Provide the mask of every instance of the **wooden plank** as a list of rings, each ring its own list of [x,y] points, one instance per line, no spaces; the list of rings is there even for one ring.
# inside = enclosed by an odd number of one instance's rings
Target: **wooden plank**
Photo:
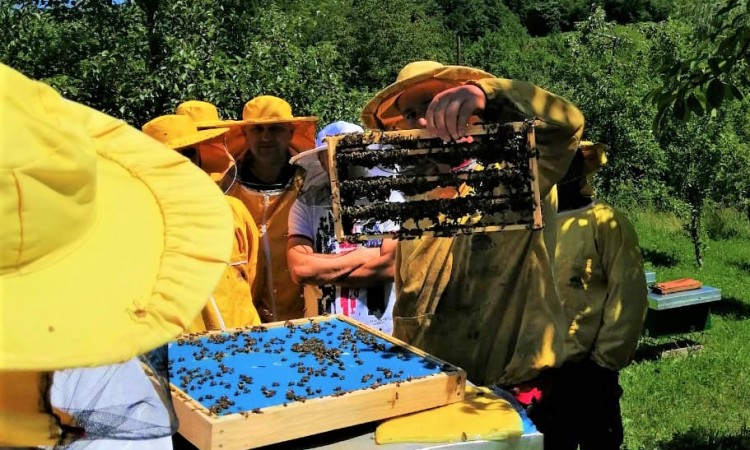
[[[335,156],[335,150],[340,137],[328,137],[324,139],[327,144],[327,154],[329,165],[329,177],[331,188],[331,195],[332,213],[334,220],[334,234],[339,242],[344,242],[345,236],[342,222],[341,209],[341,199],[339,187],[339,181],[338,176],[339,172]]]
[[[528,128],[527,135],[527,139],[529,146],[530,155],[529,160],[530,174],[532,181],[532,188],[534,204],[533,221],[532,229],[540,229],[544,227],[543,219],[539,186],[538,169],[538,160],[535,135],[535,126],[533,125]]]
[[[405,140],[425,140],[438,138],[438,136],[430,133],[425,129],[411,129],[409,130],[383,131],[381,130],[366,130],[362,135],[362,143],[366,145],[369,144],[378,144],[382,142],[394,139]],[[526,122],[510,122],[505,124],[493,123],[480,123],[469,126],[466,130],[466,135],[483,135],[496,133],[502,127],[509,127],[512,131],[517,132],[523,131],[526,126]],[[540,121],[533,121],[537,125]],[[340,139],[340,135],[335,138]]]
[[[194,445],[200,449],[208,449],[212,448],[212,418],[208,416],[207,411],[196,401],[173,385],[171,386],[172,398],[175,412],[179,421],[179,427],[178,432]]]
[[[356,389],[344,394],[335,396],[329,395],[302,401],[291,401],[262,408],[255,413],[247,411],[219,416],[208,411],[205,406],[175,385],[178,377],[173,377],[173,399],[180,424],[179,433],[201,450],[214,449],[224,450],[254,448],[336,429],[383,419],[463,400],[466,379],[464,371],[392,337],[343,316],[326,316],[271,324],[267,324],[269,330],[295,325],[301,337],[302,330],[311,328],[313,323],[336,325],[349,325],[352,329],[361,330],[381,342],[395,347],[399,352],[413,354],[414,361],[425,361],[421,365],[429,363],[436,368],[435,373],[419,378],[406,377],[401,379],[385,380],[379,386]],[[373,364],[396,367],[400,360],[395,354],[373,352],[371,356],[364,352],[362,359],[372,359],[363,363],[363,367]],[[249,336],[252,330],[215,331],[193,334],[183,338],[193,340],[236,332]],[[272,368],[273,371],[285,370],[284,375],[289,375],[289,368]],[[227,355],[222,361],[231,367],[231,358]],[[282,379],[282,372],[275,372],[278,379]],[[337,369],[343,375],[347,370]],[[304,335],[309,339],[314,334]],[[285,384],[278,387],[285,390]]]

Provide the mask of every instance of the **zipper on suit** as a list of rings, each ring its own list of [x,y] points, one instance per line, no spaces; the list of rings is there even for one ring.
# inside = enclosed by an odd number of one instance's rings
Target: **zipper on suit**
[[[210,296],[210,301],[217,316],[220,328],[222,331],[226,330],[225,322],[224,321],[220,311],[213,295]]]

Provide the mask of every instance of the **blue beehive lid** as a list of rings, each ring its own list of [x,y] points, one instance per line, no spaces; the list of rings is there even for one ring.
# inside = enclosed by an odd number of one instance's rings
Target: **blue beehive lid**
[[[649,309],[662,310],[676,308],[721,300],[721,290],[710,286],[703,286],[702,288],[693,290],[661,295],[651,292],[648,293]]]

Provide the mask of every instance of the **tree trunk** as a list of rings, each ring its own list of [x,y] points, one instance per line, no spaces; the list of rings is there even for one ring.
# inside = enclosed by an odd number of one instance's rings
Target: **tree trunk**
[[[700,268],[703,266],[703,247],[700,234],[701,210],[694,206],[691,209],[691,215],[689,229],[690,236],[694,247],[695,261],[696,265]]]

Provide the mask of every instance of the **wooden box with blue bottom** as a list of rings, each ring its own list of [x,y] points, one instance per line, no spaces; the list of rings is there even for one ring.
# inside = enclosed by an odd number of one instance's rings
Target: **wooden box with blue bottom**
[[[276,323],[245,329],[188,334],[169,344],[169,366],[173,402],[180,424],[178,432],[199,449],[249,449],[432,408],[463,400],[466,380],[465,371],[391,337],[343,316],[334,315]]]

